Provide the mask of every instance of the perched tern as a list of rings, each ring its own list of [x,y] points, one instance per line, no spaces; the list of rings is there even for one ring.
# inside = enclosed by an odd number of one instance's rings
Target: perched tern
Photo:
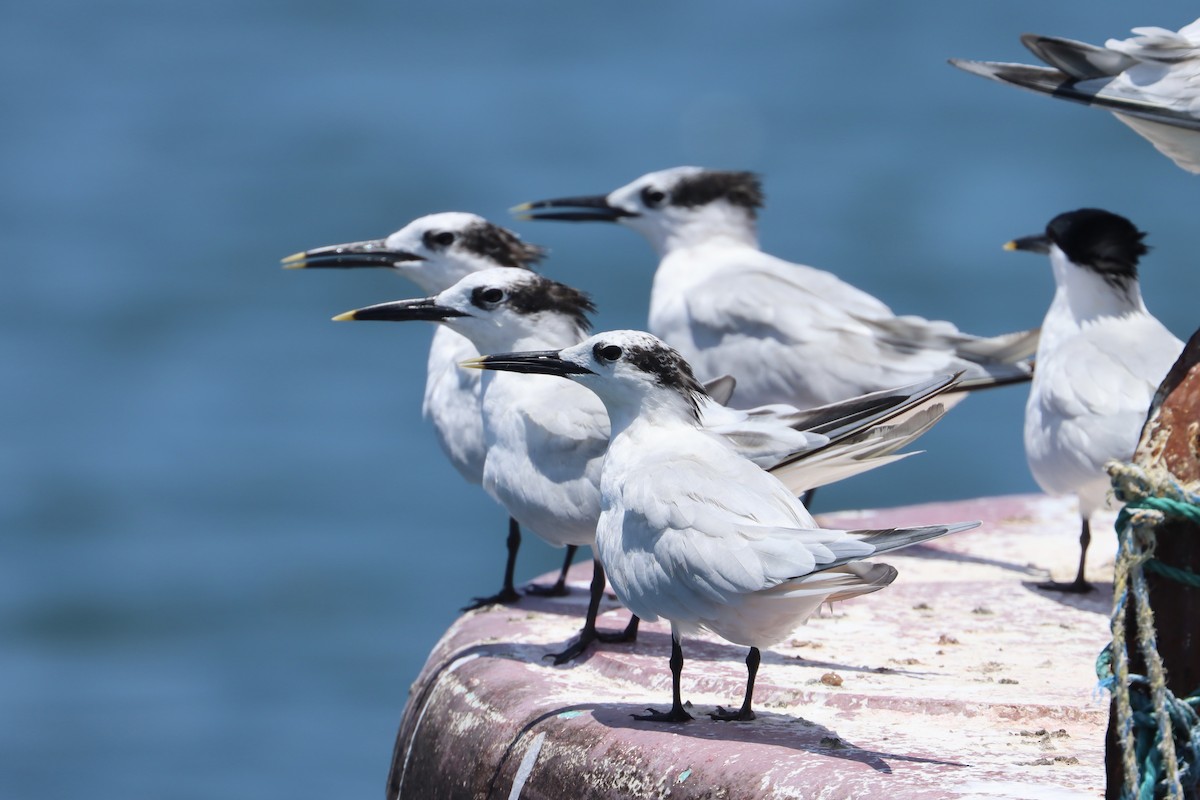
[[[1133,28],[1134,36],[1123,40],[1109,39],[1103,47],[1067,39],[1029,34],[1021,35],[1021,42],[1037,57],[1050,66],[951,59],[950,63],[968,72],[1047,95],[1108,110],[1184,170],[1200,174],[1200,18],[1176,32],[1156,27]]]
[[[502,374],[487,375],[481,396],[486,452],[482,485],[524,527],[556,546],[593,544],[600,511],[600,468],[610,435],[606,410],[597,395],[567,381]],[[774,467],[796,492],[878,466],[900,457],[895,452],[921,434],[941,416],[945,407],[936,396],[952,386],[952,375],[924,383],[854,399],[839,406],[802,411],[783,405],[742,411],[722,407],[705,394],[697,399],[705,428],[725,438],[740,452],[763,467]],[[498,268],[470,274],[437,296],[379,304],[335,317],[347,320],[438,321],[466,336],[480,352],[561,348],[586,338],[594,308],[589,298],[578,290],[524,270]],[[555,659],[559,664],[580,654],[598,637],[595,620],[605,583],[603,568],[596,562],[589,611],[579,639]],[[637,629],[634,621],[624,635],[632,637]]]
[[[1057,288],[1045,318],[1025,416],[1024,439],[1029,466],[1036,481],[1047,494],[1077,496],[1081,521],[1079,569],[1072,584],[1047,583],[1043,588],[1078,592],[1092,589],[1084,574],[1092,514],[1106,504],[1111,483],[1103,467],[1109,459],[1131,459],[1157,387],[1181,352],[1184,344],[1147,311],[1140,292],[1137,266],[1148,248],[1142,242],[1144,235],[1126,218],[1099,209],[1082,209],[1057,215],[1046,227],[1045,233],[1012,240],[1004,248],[1048,254]]]
[[[738,381],[733,405],[743,408],[782,402],[802,407],[833,402],[883,388],[915,382],[939,374],[964,371],[960,390],[1028,380],[1032,367],[1024,360],[1036,349],[1036,330],[985,339],[960,332],[952,323],[896,315],[879,300],[824,271],[776,258],[759,250],[755,217],[764,200],[759,179],[755,174],[682,167],[647,174],[607,195],[542,200],[514,208],[528,219],[617,222],[644,234],[660,258],[653,282],[648,329],[676,349],[702,378],[728,373]]]
[[[599,395],[611,421],[612,435],[600,478],[601,512],[596,534],[596,549],[619,599],[636,615],[651,622],[662,617],[672,624],[672,709],[634,717],[642,721],[683,722],[692,719],[681,702],[682,638],[704,628],[734,643],[748,646],[746,691],[740,710],[719,708],[710,716],[719,720],[753,720],[752,695],[761,649],[783,640],[825,602],[871,593],[893,582],[898,572],[888,565],[862,562],[866,557],[976,526],[977,522],[887,530],[822,530],[787,486],[737,453],[727,440],[706,430],[701,420],[706,396],[683,357],[656,338],[640,331],[613,331],[596,335],[563,350],[486,355],[464,364],[482,368],[567,378]]]
[[[440,292],[472,272],[498,267],[530,269],[544,257],[544,249],[522,241],[517,235],[477,215],[463,212],[445,212],[422,216],[385,238],[325,246],[288,256],[282,263],[285,268],[389,268],[410,280],[426,293]],[[458,362],[479,354],[470,341],[450,328],[440,326],[435,330],[428,357],[423,413],[433,427],[441,448],[458,472],[470,483],[482,483],[485,452],[481,409],[479,372],[459,369]],[[495,595],[475,598],[466,610],[492,603],[512,603],[520,597],[514,586],[515,559],[520,545],[520,528],[516,520],[510,518],[503,588]],[[560,595],[566,592],[565,578],[576,548],[569,545],[558,581],[550,587],[531,586],[526,590],[536,594]]]

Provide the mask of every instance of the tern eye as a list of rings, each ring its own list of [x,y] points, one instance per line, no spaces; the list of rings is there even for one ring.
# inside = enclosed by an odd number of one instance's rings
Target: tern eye
[[[435,232],[433,231],[428,231],[423,235],[424,244],[432,249],[448,247],[455,242],[456,238],[455,233],[448,231]]]
[[[622,348],[616,345],[609,345],[605,346],[597,343],[593,350],[595,357],[601,361],[614,362],[621,358],[623,354]]]
[[[641,198],[643,203],[649,208],[659,208],[665,201],[667,196],[663,191],[650,187],[645,187],[641,192]]]
[[[506,296],[503,289],[496,287],[476,287],[471,294],[471,303],[479,308],[485,309],[493,307],[502,302]]]

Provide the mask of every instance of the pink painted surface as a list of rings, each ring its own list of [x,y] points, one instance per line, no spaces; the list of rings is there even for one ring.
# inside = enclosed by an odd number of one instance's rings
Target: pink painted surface
[[[581,624],[590,565],[572,571],[574,594],[560,599],[525,598],[515,607],[493,607],[464,615],[447,631],[412,689],[397,743],[388,795],[409,798],[768,798],[1095,798],[1104,795],[1103,758],[1108,696],[1096,689],[1093,661],[1106,641],[1114,537],[1109,518],[1095,523],[1089,577],[1099,588],[1090,596],[1060,596],[1034,589],[1049,568],[1060,580],[1075,573],[1078,524],[1073,502],[1034,495],[818,516],[826,527],[867,527],[983,519],[983,527],[880,559],[898,567],[900,578],[886,590],[835,606],[797,631],[791,641],[764,652],[755,694],[756,722],[714,723],[705,714],[717,706],[741,703],[745,650],[712,637],[684,641],[683,694],[697,720],[684,726],[635,722],[630,714],[670,706],[669,626],[645,623],[636,645],[602,645],[579,663],[552,668],[541,657],[566,645]],[[629,616],[612,600],[600,626],[617,630]]]

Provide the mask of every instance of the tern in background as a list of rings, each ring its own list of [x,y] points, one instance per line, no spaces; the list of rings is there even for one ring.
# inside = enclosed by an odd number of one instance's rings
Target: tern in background
[[[593,545],[600,510],[600,471],[610,432],[605,407],[592,392],[568,382],[500,373],[484,380],[482,405],[486,452],[482,485],[524,527],[554,545]],[[761,466],[775,468],[796,492],[894,461],[896,451],[928,429],[945,411],[937,395],[952,385],[953,375],[921,384],[859,398],[836,406],[802,412],[782,405],[740,412],[720,406],[705,394],[699,401],[704,425]],[[520,269],[494,269],[471,274],[434,297],[380,304],[339,315],[338,320],[436,320],[466,336],[480,352],[561,348],[586,338],[593,306],[584,292]],[[554,659],[558,664],[580,655],[596,639],[620,641],[636,636],[636,619],[617,637],[598,634],[594,623],[605,584],[603,568],[596,562],[588,613],[579,639]]]
[[[968,72],[1047,95],[1108,110],[1187,172],[1200,173],[1200,18],[1176,32],[1156,27],[1133,28],[1136,36],[1123,40],[1109,39],[1103,47],[1067,39],[1029,34],[1021,35],[1021,42],[1049,67],[1009,63],[950,59],[950,63]]]
[[[1057,215],[1042,234],[1012,240],[1004,248],[1048,254],[1057,288],[1043,323],[1035,371],[1026,408],[1024,439],[1029,466],[1036,481],[1048,494],[1077,496],[1082,523],[1078,571],[1072,584],[1046,583],[1042,588],[1084,593],[1092,588],[1085,578],[1085,561],[1090,538],[1090,517],[1105,504],[1111,484],[1103,466],[1111,459],[1127,460],[1132,457],[1156,389],[1182,350],[1184,344],[1147,311],[1139,289],[1138,259],[1147,252],[1142,233],[1126,218],[1099,209],[1082,209]]]
[[[407,278],[428,294],[442,291],[472,272],[498,267],[531,269],[545,255],[542,248],[524,242],[515,234],[476,215],[462,212],[444,212],[421,217],[385,238],[333,245],[298,253],[282,260],[284,268],[389,268]],[[469,340],[449,328],[440,326],[434,333],[428,356],[423,415],[431,422],[440,445],[451,463],[466,480],[477,485],[482,482],[485,453],[481,410],[479,373],[458,368],[458,362],[479,354]],[[464,611],[494,603],[514,603],[520,596],[514,587],[515,563],[521,537],[518,521],[510,517],[507,544],[507,556],[502,589],[493,596],[474,598]],[[569,545],[558,581],[550,587],[528,586],[529,593],[554,596],[566,594],[566,575],[577,548]]]
[[[1028,380],[1032,366],[1024,360],[1036,349],[1036,330],[985,339],[960,332],[952,323],[894,314],[883,302],[824,271],[776,258],[759,250],[755,217],[764,200],[759,179],[754,174],[681,167],[647,174],[605,196],[571,197],[527,203],[514,209],[529,219],[618,222],[643,234],[659,256],[650,303],[649,330],[679,351],[701,378],[730,373],[738,383],[733,405],[743,408],[780,402],[803,407],[833,402],[875,390],[924,380],[934,375],[964,371],[962,390]]]
[[[719,706],[711,716],[718,720],[753,720],[752,695],[761,649],[783,640],[824,603],[879,590],[896,579],[897,571],[888,565],[866,563],[860,559],[979,525],[975,523],[882,530],[822,530],[786,485],[738,454],[728,441],[706,430],[701,419],[706,395],[684,359],[654,336],[632,330],[598,334],[565,350],[486,355],[465,364],[481,368],[566,377],[599,395],[611,421],[612,435],[599,482],[602,509],[596,534],[596,549],[618,598],[636,615],[651,622],[662,617],[672,624],[672,709],[634,717],[640,720],[681,723],[691,719],[681,700],[682,638],[703,628],[750,649],[746,661],[748,677],[742,706],[730,712]]]

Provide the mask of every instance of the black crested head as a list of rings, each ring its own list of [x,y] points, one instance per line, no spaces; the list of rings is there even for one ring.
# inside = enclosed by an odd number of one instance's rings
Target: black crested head
[[[690,366],[685,359],[674,350],[662,344],[649,344],[645,345],[631,345],[624,348],[626,358],[630,363],[646,373],[654,376],[658,384],[675,391],[685,398],[692,410],[694,416],[699,420],[699,405],[701,398],[707,396],[705,389],[696,379]]]
[[[507,288],[507,304],[520,314],[531,314],[550,311],[570,318],[581,333],[590,332],[591,325],[590,316],[596,309],[588,294],[569,286],[534,274],[530,279],[517,282]],[[490,290],[486,287],[478,287],[473,292],[472,301],[480,306],[484,294]]]
[[[1062,250],[1072,262],[1097,272],[1110,285],[1123,288],[1131,281],[1137,280],[1138,259],[1150,250],[1142,241],[1146,233],[1140,231],[1127,219],[1119,215],[1099,209],[1085,208],[1057,215],[1048,225],[1046,231],[1048,238]]]
[[[756,211],[763,206],[764,197],[759,177],[753,172],[705,170],[701,172],[681,178],[670,191],[670,201],[672,205],[690,208],[702,206],[721,199],[746,210],[752,219],[756,217]]]
[[[464,227],[458,237],[458,242],[463,249],[489,259],[498,266],[506,267],[530,269],[545,256],[544,248],[524,242],[515,234],[506,229],[487,221],[481,221]],[[444,236],[446,232],[428,231],[423,235],[427,246],[436,247],[439,242],[437,236]]]

